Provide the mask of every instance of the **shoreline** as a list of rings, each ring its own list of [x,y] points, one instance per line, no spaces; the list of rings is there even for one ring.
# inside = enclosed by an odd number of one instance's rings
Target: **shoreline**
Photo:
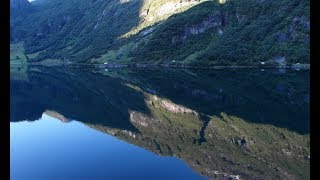
[[[106,69],[111,68],[109,69],[116,68],[170,68],[189,69],[247,69],[245,68],[252,69],[274,69],[278,68],[289,69],[310,69],[310,64],[301,64],[279,65],[226,65],[204,66],[200,66],[184,65],[180,65],[158,64],[103,64],[81,63],[61,63],[63,62],[48,64],[44,64],[40,62],[35,62],[37,63],[25,63],[21,64],[17,63],[10,63],[10,67],[21,66],[29,66],[27,65],[36,66],[43,66],[52,67],[63,66],[90,67],[92,66],[96,68],[102,68]]]

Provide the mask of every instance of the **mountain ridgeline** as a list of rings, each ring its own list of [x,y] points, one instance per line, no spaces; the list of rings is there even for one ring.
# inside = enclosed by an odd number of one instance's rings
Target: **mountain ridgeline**
[[[197,65],[246,65],[261,64],[262,62],[281,65],[297,63],[310,63],[310,2],[306,0],[282,0],[278,1],[262,0],[217,0],[213,1],[195,0],[36,0],[30,3],[26,0],[11,0],[10,39],[12,44],[23,43],[24,52],[29,62],[36,62],[43,61],[100,63],[129,64],[172,64]]]

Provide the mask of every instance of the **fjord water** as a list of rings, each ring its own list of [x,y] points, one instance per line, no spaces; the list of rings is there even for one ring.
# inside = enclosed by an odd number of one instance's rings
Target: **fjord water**
[[[180,179],[185,178],[200,179],[200,177],[185,164],[180,160],[170,157],[165,158],[157,155],[144,149],[117,139],[111,135],[107,135],[89,128],[83,124],[75,121],[66,124],[62,123],[57,119],[44,114],[41,118],[35,122],[31,123],[26,121],[11,124],[12,131],[11,136],[11,178],[16,179],[103,179],[106,177],[113,179],[141,179],[139,178],[155,179],[159,178],[164,179],[169,178]]]
[[[257,178],[310,179],[309,110],[310,83],[309,70],[270,69],[262,71],[258,69],[224,69],[218,70],[188,69],[105,69],[61,67],[57,68],[31,66],[11,68],[10,79],[10,122],[11,138],[10,142],[11,178],[16,179],[180,179],[234,178],[247,179]]]

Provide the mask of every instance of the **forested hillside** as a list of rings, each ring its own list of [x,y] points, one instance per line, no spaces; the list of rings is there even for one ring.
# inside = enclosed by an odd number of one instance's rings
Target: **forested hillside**
[[[10,38],[12,44],[23,43],[24,50],[28,62],[45,61],[54,60],[64,62],[114,63],[119,64],[128,63],[151,64],[179,64],[202,65],[238,65],[259,64],[263,62],[283,65],[294,63],[309,63],[310,35],[310,2],[306,0],[281,0],[277,1],[263,0],[216,0],[212,1],[194,0],[36,0],[30,3],[26,0],[11,0]]]

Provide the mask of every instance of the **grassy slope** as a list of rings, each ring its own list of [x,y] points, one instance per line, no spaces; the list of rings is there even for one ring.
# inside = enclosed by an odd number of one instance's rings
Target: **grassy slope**
[[[13,75],[9,77],[15,78],[13,79],[17,80],[28,80],[27,73],[27,69],[25,52],[24,51],[23,44],[21,43],[17,43],[13,44],[10,44],[10,74],[12,74]]]
[[[24,64],[26,62],[26,58],[24,50],[23,45],[22,43],[17,43],[15,44],[10,44],[10,64]]]
[[[53,66],[61,63],[62,62],[58,59],[56,59],[46,58],[39,62],[34,61],[34,59],[42,52],[38,52],[30,54],[26,54],[24,47],[22,42],[18,43],[11,43],[10,46],[10,66],[12,66],[11,70],[16,71],[14,70],[18,67],[25,69],[26,69],[27,63],[35,63],[39,65],[49,66]]]

